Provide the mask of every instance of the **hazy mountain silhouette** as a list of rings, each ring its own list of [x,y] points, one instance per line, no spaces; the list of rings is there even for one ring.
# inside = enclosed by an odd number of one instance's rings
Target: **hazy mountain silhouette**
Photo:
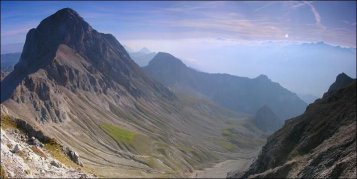
[[[145,48],[140,49],[139,51],[133,52],[129,52],[130,57],[140,66],[142,67],[148,65],[148,64],[150,61],[156,54],[155,52],[152,52],[148,49],[144,47]]]
[[[253,115],[263,106],[269,106],[272,111],[282,120],[301,114],[305,109],[306,103],[303,101],[295,94],[282,87],[277,83],[273,82],[265,75],[261,75],[253,79],[225,74],[211,74],[197,71],[186,66],[182,61],[167,53],[159,52],[150,62],[148,66],[144,67],[146,73],[168,87],[175,89],[193,92],[205,96],[213,101],[234,111],[252,114]]]
[[[17,53],[13,53],[1,54],[1,70],[4,71],[12,71],[16,63],[19,61],[21,54],[20,52],[15,52]]]

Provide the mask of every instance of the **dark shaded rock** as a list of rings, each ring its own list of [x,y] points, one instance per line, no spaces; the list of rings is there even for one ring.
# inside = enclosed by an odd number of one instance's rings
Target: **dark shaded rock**
[[[58,168],[62,167],[61,164],[53,160],[49,163],[52,165]]]
[[[16,153],[20,151],[19,145],[17,143],[11,151],[12,153]]]
[[[17,127],[23,131],[30,138],[34,137],[40,141],[40,142],[44,143],[48,143],[50,140],[50,138],[45,135],[44,134],[41,130],[37,130],[33,128],[30,124],[25,121],[20,119],[16,119],[16,123]]]
[[[28,144],[33,145],[40,147],[43,147],[43,145],[39,140],[34,137],[32,137],[28,140]]]
[[[328,92],[330,92],[338,90],[347,86],[354,81],[353,80],[353,79],[344,73],[339,74],[336,78],[336,81],[329,87]]]

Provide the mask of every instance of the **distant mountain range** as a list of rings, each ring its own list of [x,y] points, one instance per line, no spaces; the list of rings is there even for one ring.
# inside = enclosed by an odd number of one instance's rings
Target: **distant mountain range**
[[[9,53],[7,54],[1,54],[1,80],[9,74],[13,69],[15,64],[19,61],[21,54],[22,53]]]
[[[303,101],[295,94],[282,87],[278,83],[272,82],[266,75],[261,75],[253,79],[225,74],[211,74],[198,71],[188,67],[180,60],[170,54],[160,52],[150,61],[149,65],[143,68],[147,74],[166,86],[173,90],[184,91],[195,94],[200,96],[204,96],[220,105],[237,112],[245,113],[255,115],[258,110],[264,106],[268,106],[278,117],[281,121],[298,115],[304,111],[307,104]]]
[[[269,137],[259,156],[246,172],[234,172],[229,174],[229,177],[238,178],[356,178],[356,105],[356,80],[351,78],[344,74],[340,74],[327,92],[323,96],[322,98],[309,105],[304,113],[300,116],[288,120],[282,128]]]
[[[156,54],[155,52],[152,52],[148,49],[144,47],[140,50],[136,52],[129,52],[130,57],[140,66],[143,67],[147,65],[148,65],[148,64]]]

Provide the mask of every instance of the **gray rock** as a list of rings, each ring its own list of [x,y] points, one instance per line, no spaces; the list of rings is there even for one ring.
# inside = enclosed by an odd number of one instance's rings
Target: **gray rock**
[[[16,153],[20,150],[19,145],[17,143],[12,150],[11,151],[11,152]]]
[[[62,167],[61,164],[53,160],[49,163],[52,165],[58,168]]]
[[[79,154],[72,150],[68,147],[65,148],[65,153],[69,156],[72,161],[81,166],[83,166],[83,165],[79,158]]]
[[[30,145],[34,145],[39,147],[43,147],[43,145],[39,140],[34,137],[31,137],[31,140],[30,138],[28,142]]]

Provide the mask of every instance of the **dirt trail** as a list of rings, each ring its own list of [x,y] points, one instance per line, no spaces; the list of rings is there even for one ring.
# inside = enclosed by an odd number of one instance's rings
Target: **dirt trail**
[[[242,171],[248,168],[252,161],[252,159],[241,159],[237,160],[227,160],[220,163],[218,163],[214,166],[210,168],[207,168],[203,170],[198,170],[193,173],[191,177],[194,178],[226,178],[228,172],[240,169],[238,170]]]

